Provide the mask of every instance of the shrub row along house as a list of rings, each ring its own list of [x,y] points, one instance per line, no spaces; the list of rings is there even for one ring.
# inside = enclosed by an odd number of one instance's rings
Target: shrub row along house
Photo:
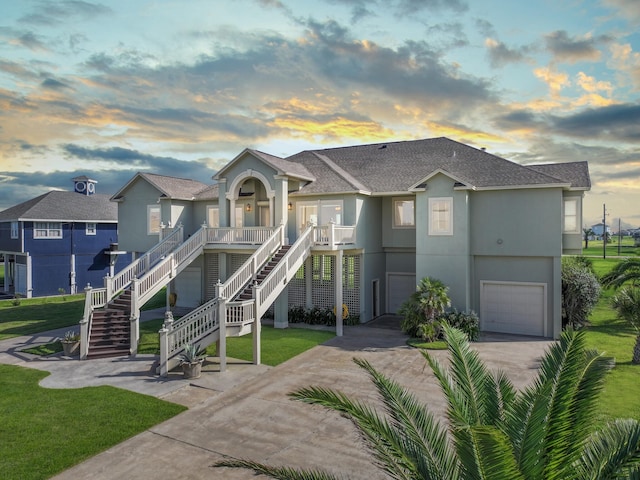
[[[130,261],[130,255],[117,251],[117,209],[108,195],[96,193],[96,181],[84,176],[73,178],[74,191],[52,191],[0,212],[0,253],[3,257],[4,271],[4,285],[0,285],[0,291],[24,297],[55,295],[62,293],[80,293],[87,284],[102,285],[104,276],[113,274]]]

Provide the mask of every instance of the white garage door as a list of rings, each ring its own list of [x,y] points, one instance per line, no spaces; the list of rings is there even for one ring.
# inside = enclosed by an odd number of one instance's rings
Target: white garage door
[[[508,283],[481,281],[480,286],[481,291],[480,296],[481,311],[480,316],[482,330],[486,331],[539,336],[545,336],[546,302],[546,284],[532,283]]]
[[[416,285],[415,274],[397,273],[387,273],[387,313],[397,313],[401,305],[410,297],[412,293],[416,291]]]

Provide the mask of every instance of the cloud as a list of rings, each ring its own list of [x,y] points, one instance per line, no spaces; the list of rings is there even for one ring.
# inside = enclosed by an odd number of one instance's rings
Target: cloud
[[[79,0],[50,0],[36,2],[36,9],[20,18],[19,21],[23,23],[40,26],[51,26],[69,22],[78,19],[89,19],[108,14],[112,12],[110,8],[100,4],[87,2]]]
[[[598,44],[611,42],[612,38],[604,35],[593,37],[586,35],[581,38],[573,37],[572,39],[565,30],[557,30],[545,36],[545,42],[547,49],[552,52],[556,60],[572,63],[583,61],[596,61],[600,59],[601,54],[597,47]]]
[[[631,22],[636,23],[640,23],[640,3],[636,0],[604,0],[604,3],[609,6],[618,10],[621,17]]]
[[[41,84],[43,88],[54,90],[61,90],[68,89],[73,90],[73,87],[72,87],[66,83],[60,81],[52,78],[46,78]]]
[[[573,137],[609,140],[615,140],[633,143],[640,143],[640,104],[618,104],[596,108],[589,108],[579,112],[562,116],[549,116],[550,128],[556,133]]]
[[[531,51],[531,47],[525,46],[517,48],[510,48],[505,44],[492,38],[485,38],[485,46],[487,49],[489,60],[492,67],[501,67],[507,64],[512,63],[528,62],[531,61],[528,56]]]

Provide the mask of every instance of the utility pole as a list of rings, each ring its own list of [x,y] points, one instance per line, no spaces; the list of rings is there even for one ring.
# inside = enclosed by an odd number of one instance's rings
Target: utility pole
[[[621,230],[621,218],[619,218],[618,227],[618,258],[621,254],[621,243],[622,239]]]
[[[602,233],[603,241],[603,259],[606,259],[606,245],[607,241],[606,230],[606,204],[603,204],[603,235]]]

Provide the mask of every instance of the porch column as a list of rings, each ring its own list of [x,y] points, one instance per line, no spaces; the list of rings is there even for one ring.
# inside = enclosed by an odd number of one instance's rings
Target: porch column
[[[288,215],[288,177],[281,175],[274,176],[276,185],[275,186],[275,194],[274,205],[275,203],[274,221],[273,225],[277,225],[281,224],[287,225]]]
[[[8,286],[9,272],[9,266],[8,255],[5,253],[3,257],[4,274],[2,286],[0,290],[4,292],[9,292]]]
[[[274,304],[274,328],[288,328],[288,285],[277,298]]]
[[[229,214],[227,200],[227,183],[226,178],[220,178],[218,181],[219,195],[218,199],[219,217],[219,227],[230,227],[229,218]]]
[[[26,259],[26,298],[33,298],[33,286],[32,257],[27,254]]]
[[[309,255],[305,260],[305,305],[307,309],[312,308],[313,304],[312,295],[312,290],[313,270],[312,255]]]
[[[337,250],[336,254],[335,277],[335,289],[336,311],[336,336],[343,336],[343,320],[342,316],[343,294],[343,250]]]

